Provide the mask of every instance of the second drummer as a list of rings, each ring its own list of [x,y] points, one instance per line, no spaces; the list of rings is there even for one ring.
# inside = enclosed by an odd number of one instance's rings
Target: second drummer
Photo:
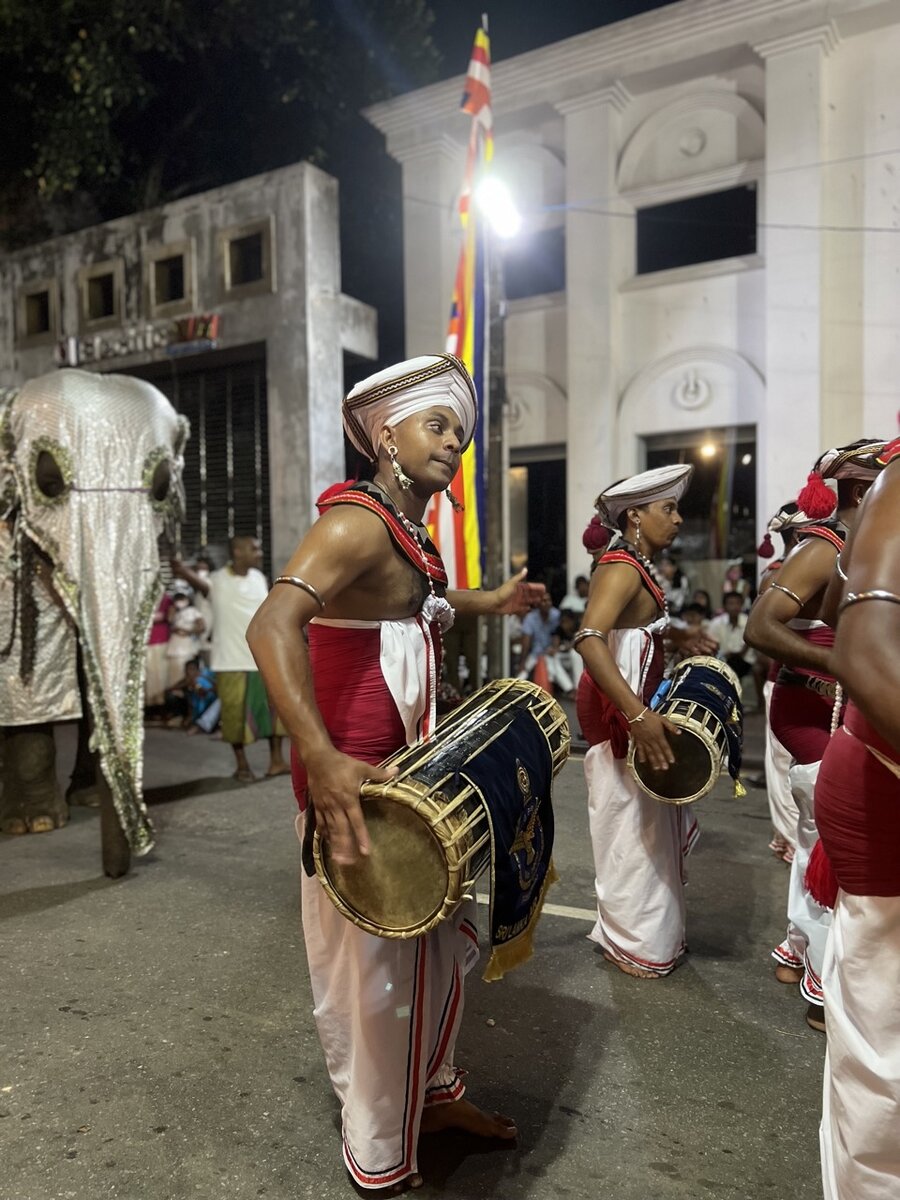
[[[647,708],[663,674],[662,636],[668,625],[666,598],[651,557],[672,543],[682,522],[677,504],[687,488],[693,469],[690,465],[675,465],[645,472],[610,487],[598,499],[598,512],[614,536],[595,566],[583,625],[576,640],[586,668],[578,689],[578,713],[589,748],[585,758],[598,916],[590,937],[602,948],[604,956],[626,974],[651,980],[671,973],[684,952],[685,910],[683,891],[683,862],[699,832],[695,818],[681,806],[665,805],[646,795],[625,767],[629,736],[634,740],[637,758],[663,770],[675,761],[665,731],[678,732],[677,726]],[[676,635],[686,653],[705,653],[712,647],[701,632],[685,631]]]
[[[365,779],[386,780],[390,774],[373,766],[401,746],[428,738],[435,716],[435,683],[440,667],[440,633],[454,613],[526,612],[544,586],[524,584],[524,571],[494,591],[447,592],[443,564],[421,521],[431,496],[449,487],[476,426],[475,386],[462,363],[451,355],[433,355],[403,362],[358,384],[343,403],[344,427],[356,447],[377,464],[373,483],[353,486],[319,503],[325,513],[307,534],[251,624],[247,638],[273,701],[301,758],[294,785],[303,808],[310,797],[319,829],[330,842],[332,861],[351,865],[370,849],[358,793]],[[318,1030],[332,1084],[341,1103],[344,1162],[359,1188],[401,1190],[422,1185],[416,1162],[418,1133],[456,1127],[487,1137],[515,1138],[512,1120],[483,1112],[463,1097],[463,1073],[454,1065],[454,1047],[463,1007],[464,976],[478,954],[472,901],[426,936],[408,940],[383,939],[366,932],[341,915],[326,896],[316,876],[305,869],[302,880],[303,925]],[[309,835],[309,812],[300,821]]]

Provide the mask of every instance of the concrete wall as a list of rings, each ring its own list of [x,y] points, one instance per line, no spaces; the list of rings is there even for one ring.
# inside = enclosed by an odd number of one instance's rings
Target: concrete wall
[[[342,349],[376,357],[375,313],[369,308],[341,295],[337,181],[313,166],[299,164],[35,246],[0,259],[0,384],[12,385],[55,368],[53,340],[25,346],[16,328],[16,299],[21,285],[44,279],[57,280],[61,293],[60,336],[66,339],[86,332],[79,328],[78,273],[83,265],[118,259],[124,266],[124,296],[121,353],[100,362],[99,370],[129,369],[167,360],[165,347],[127,352],[127,337],[143,339],[148,322],[146,253],[163,245],[187,242],[192,247],[195,278],[187,313],[219,313],[218,351],[265,343],[266,355],[273,564],[282,566],[315,515],[314,497],[345,474],[339,402],[343,393]],[[270,286],[248,285],[244,294],[224,291],[221,231],[262,221],[269,222],[273,266]],[[203,354],[180,360],[193,369],[203,365]],[[98,328],[97,333],[110,340],[118,330]],[[149,318],[154,327],[167,325],[166,319]]]

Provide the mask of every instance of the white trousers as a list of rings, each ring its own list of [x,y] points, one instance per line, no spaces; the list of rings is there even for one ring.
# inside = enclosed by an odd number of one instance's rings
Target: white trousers
[[[589,937],[616,959],[663,976],[673,971],[685,949],[684,861],[700,832],[690,806],[669,805],[651,798],[638,785],[622,760],[614,758],[609,741],[589,748],[583,764],[588,788],[589,821],[595,865],[598,919]]]
[[[380,1188],[399,1182],[417,1171],[416,1152],[423,1107],[457,1099],[464,1093],[463,1074],[453,1064],[456,1039],[463,1011],[464,977],[478,959],[474,901],[462,905],[455,915],[425,936],[404,940],[379,938],[363,931],[339,913],[316,878],[301,874],[302,919],[314,1004],[314,1015],[331,1082],[342,1107],[343,1159],[354,1180],[363,1188]],[[303,817],[297,818],[298,835],[302,836]]]
[[[828,1041],[823,1090],[823,1115],[820,1130],[824,1200],[896,1200],[900,1195],[900,897],[863,897],[839,893],[826,950],[823,975]]]
[[[790,771],[791,790],[799,812],[796,849],[790,872],[788,907],[788,940],[796,958],[803,961],[804,973],[800,983],[800,993],[809,1003],[823,1005],[821,979],[827,938],[832,918],[831,911],[819,905],[807,891],[804,882],[807,866],[819,835],[815,824],[814,807],[814,790],[820,763],[808,764],[794,764]]]
[[[772,731],[769,719],[772,692],[775,684],[768,680],[763,688],[767,726],[765,757],[765,771],[768,799],[773,829],[792,847],[796,848],[799,813],[791,791],[789,775],[791,756]]]

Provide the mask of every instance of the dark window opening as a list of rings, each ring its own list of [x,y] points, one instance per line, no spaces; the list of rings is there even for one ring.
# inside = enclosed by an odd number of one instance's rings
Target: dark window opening
[[[50,294],[49,289],[28,294],[25,298],[25,334],[29,337],[51,332]]]
[[[116,315],[114,274],[110,272],[92,277],[87,282],[87,316],[90,321],[99,320]]]
[[[565,231],[563,226],[541,231],[521,239],[521,245],[516,242],[507,243],[503,250],[504,287],[507,299],[516,300],[565,290]]]
[[[637,213],[637,271],[639,275],[727,258],[755,254],[757,247],[757,187],[753,184],[641,209]]]
[[[259,231],[248,235],[230,240],[228,250],[229,254],[230,288],[264,280],[264,258],[263,233]]]
[[[179,301],[185,299],[185,282],[184,255],[178,255],[154,261],[154,289],[155,303],[159,305]]]

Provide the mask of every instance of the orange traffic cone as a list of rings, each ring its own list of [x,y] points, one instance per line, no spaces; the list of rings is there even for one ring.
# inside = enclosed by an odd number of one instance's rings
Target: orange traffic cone
[[[544,655],[540,655],[535,665],[532,677],[533,682],[552,695],[553,691]]]

